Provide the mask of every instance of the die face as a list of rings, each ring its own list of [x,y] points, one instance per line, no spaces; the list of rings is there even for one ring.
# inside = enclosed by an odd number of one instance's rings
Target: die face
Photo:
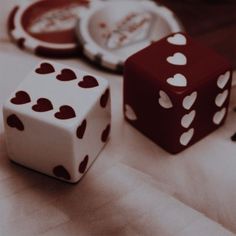
[[[73,149],[76,154],[76,162],[74,166],[74,172],[77,173],[76,179],[77,177],[78,181],[86,172],[95,160],[98,155],[108,140],[109,138],[111,126],[110,103],[110,95],[108,98],[106,104],[103,102],[101,106],[101,101],[103,98],[103,94],[100,99],[94,106],[83,121],[78,126],[74,133],[73,138]],[[105,90],[104,93],[105,94],[110,90]]]
[[[228,61],[210,49],[200,44],[184,33],[176,33],[178,34],[173,34],[142,50],[129,58],[126,63],[126,68],[130,63],[140,68],[148,74],[149,79],[154,85],[163,87],[161,88],[169,94],[186,94],[193,90],[197,89],[201,83],[206,83],[211,80],[215,79],[213,75],[221,72],[230,67]],[[177,36],[183,37],[182,43],[178,43],[176,39],[175,40],[171,39]]]
[[[173,121],[173,114],[176,114],[176,119],[180,119],[180,115],[177,110],[176,100],[173,99],[166,94],[159,88],[154,87],[151,83],[147,83],[146,80],[147,78],[140,72],[135,70],[131,67],[125,67],[124,84],[124,114],[125,118],[129,123],[140,131],[145,135],[158,144],[167,150],[174,146],[174,139],[173,135],[176,128],[175,121]],[[169,138],[171,134],[172,138]]]
[[[7,146],[8,152],[10,159],[17,163],[67,182],[75,183],[83,176],[95,159],[100,151],[107,141],[109,134],[109,130],[101,137],[103,132],[110,123],[110,93],[109,86],[106,80],[90,75],[85,72],[67,67],[59,64],[45,62],[37,66],[34,71],[24,80],[13,94],[9,98],[4,105],[3,111]]]
[[[222,89],[218,88],[217,83],[217,79],[213,82],[200,86],[197,91],[197,97],[195,102],[192,107],[188,111],[187,109],[179,110],[180,117],[177,121],[175,131],[172,135],[175,141],[170,149],[173,154],[178,153],[182,151],[186,148],[194,144],[224,124],[227,116],[230,97],[231,79],[228,82],[226,86]]]
[[[165,95],[160,95],[160,89],[140,83],[138,75],[133,76],[126,71],[125,77],[124,96],[124,111],[125,117],[128,122],[170,153],[175,154],[180,152],[198,141],[222,125],[226,119],[230,96],[231,82],[231,77],[228,81],[224,88],[220,89],[217,85],[217,79],[213,82],[200,86],[197,91],[192,91],[188,94],[184,96],[180,96],[176,98],[169,97],[170,102],[165,101]],[[128,78],[135,78],[135,86],[133,86],[134,82]],[[222,75],[219,75],[214,78],[218,78]],[[162,98],[164,102],[160,102]]]
[[[33,118],[22,113],[17,113],[13,110],[4,108],[4,119],[7,149],[9,158],[13,161],[17,163],[40,172],[54,177],[58,177],[66,181],[73,181],[73,167],[75,163],[73,149],[73,144],[70,132],[57,126],[51,126],[48,122],[43,122],[37,119],[31,119]],[[57,166],[63,166],[64,170],[68,173],[65,177],[54,176],[53,169]],[[22,129],[18,127],[20,122],[24,128]]]
[[[175,154],[185,149],[198,141],[216,129],[223,124],[226,118],[229,101],[232,78],[231,68],[225,59],[215,53],[215,52],[200,45],[187,36],[181,33],[177,33],[168,37],[136,54],[130,57],[126,62],[124,76],[124,111],[126,120],[143,133],[169,152]],[[201,60],[201,50],[208,54]],[[179,51],[182,55],[178,54],[173,57],[167,55],[173,55]]]
[[[108,82],[102,78],[98,78],[80,70],[68,68],[68,67],[57,63],[47,62],[43,62],[38,65],[27,77],[12,94],[6,103],[5,106],[15,110],[18,112],[22,112],[29,115],[33,118],[42,120],[54,125],[65,127],[76,126],[78,122],[84,118],[91,108],[98,100],[103,92],[108,86]],[[27,102],[23,101],[27,95],[31,102]],[[24,104],[16,104],[20,102]]]

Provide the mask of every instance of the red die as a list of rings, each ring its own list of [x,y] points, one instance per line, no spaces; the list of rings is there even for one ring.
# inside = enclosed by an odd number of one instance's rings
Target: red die
[[[178,153],[199,140],[222,125],[226,119],[229,101],[232,77],[232,71],[229,62],[224,58],[212,50],[202,45],[183,33],[179,33],[169,36],[157,42],[128,58],[125,65],[124,80],[124,110],[126,120],[139,130],[172,154]]]

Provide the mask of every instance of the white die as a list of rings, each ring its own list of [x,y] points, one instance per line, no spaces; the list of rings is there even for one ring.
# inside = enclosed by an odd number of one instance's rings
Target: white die
[[[80,70],[56,63],[48,62],[43,62],[31,73],[27,77],[5,103],[3,109],[6,142],[9,158],[13,161],[27,167],[62,180],[74,183],[80,179],[95,159],[107,140],[110,132],[110,92],[108,82],[102,78],[98,78]]]

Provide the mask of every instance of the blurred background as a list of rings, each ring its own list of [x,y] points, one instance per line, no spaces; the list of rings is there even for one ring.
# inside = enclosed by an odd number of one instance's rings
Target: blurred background
[[[158,2],[160,2],[166,5],[173,10],[176,14],[181,20],[187,32],[191,35],[202,41],[208,45],[214,48],[221,53],[227,57],[233,64],[234,68],[236,68],[236,0],[162,0]]]
[[[235,69],[236,67],[236,0],[160,0],[156,2],[158,2],[168,6],[171,10],[172,9],[181,20],[187,32],[191,35],[202,41],[208,45],[214,48],[219,52],[226,56],[232,63]],[[5,24],[10,10],[17,2],[21,2],[23,0],[0,0],[1,5],[0,12],[0,42],[1,44],[8,40]]]

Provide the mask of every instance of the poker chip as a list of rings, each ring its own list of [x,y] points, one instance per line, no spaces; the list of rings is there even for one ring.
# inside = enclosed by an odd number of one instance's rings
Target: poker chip
[[[106,1],[98,0],[91,1],[90,9],[83,9],[80,13],[76,28],[76,33],[79,42],[82,46],[85,56],[97,64],[110,70],[122,72],[123,68],[123,65],[126,59],[131,55],[163,37],[173,32],[183,31],[183,27],[172,11],[167,8],[152,1],[147,0],[143,1],[133,0]]]
[[[14,8],[9,16],[8,23],[8,32],[13,40],[20,48],[25,49],[38,55],[53,57],[62,57],[71,55],[77,53],[79,48],[76,38],[74,30],[80,9],[88,8],[89,4],[89,0],[42,0],[34,2],[24,1]]]

